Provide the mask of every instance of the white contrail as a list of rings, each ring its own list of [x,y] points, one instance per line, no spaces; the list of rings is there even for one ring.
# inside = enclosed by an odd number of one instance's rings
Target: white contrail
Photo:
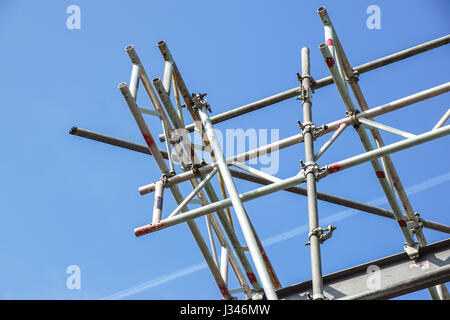
[[[205,262],[190,266],[141,284],[118,292],[100,299],[103,300],[115,300],[124,298],[134,294],[160,285],[176,279],[204,269],[208,266]],[[406,193],[410,195],[423,191],[446,182],[450,180],[450,172],[438,176],[417,184],[405,189]],[[284,241],[305,233],[309,231],[309,226],[306,224],[301,226],[266,239],[262,241],[263,245],[267,247],[268,246]],[[347,209],[324,218],[320,220],[321,224],[328,224],[333,222],[342,220],[359,212],[358,210],[351,209]],[[385,197],[381,197],[367,203],[371,205],[380,205],[387,202]]]
[[[207,267],[206,262],[196,264],[169,274],[165,275],[155,279],[141,284],[118,292],[100,299],[102,300],[115,300],[123,298],[148,289],[165,283],[170,281],[193,273],[203,269]]]

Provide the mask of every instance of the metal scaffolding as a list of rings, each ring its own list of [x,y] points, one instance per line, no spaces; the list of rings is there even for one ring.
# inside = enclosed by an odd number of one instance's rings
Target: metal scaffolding
[[[158,45],[164,60],[163,78],[150,80],[133,46],[127,46],[126,51],[132,63],[131,77],[128,85],[123,81],[118,87],[146,143],[142,145],[75,127],[70,130],[71,134],[147,154],[152,155],[161,173],[159,180],[139,188],[140,195],[154,193],[153,215],[150,223],[134,229],[134,235],[139,237],[186,222],[224,299],[234,299],[236,293],[243,292],[247,299],[314,299],[384,299],[426,288],[434,300],[450,299],[445,283],[450,280],[448,258],[450,254],[450,239],[429,245],[422,230],[423,227],[450,234],[450,226],[424,219],[415,212],[389,154],[391,154],[450,134],[450,125],[443,126],[450,115],[449,109],[430,131],[417,135],[376,122],[373,118],[450,91],[450,82],[414,94],[377,107],[369,108],[358,82],[360,74],[450,43],[449,35],[353,68],[348,59],[325,7],[316,10],[324,26],[325,42],[318,46],[330,74],[327,78],[316,80],[310,75],[310,57],[309,48],[304,47],[301,52],[302,61],[298,87],[211,117],[209,104],[204,94],[189,91],[177,65],[165,42],[161,40]],[[307,197],[309,224],[309,232],[306,244],[310,246],[312,280],[301,284],[282,286],[244,206],[246,202],[278,191],[286,191]],[[335,226],[321,227],[317,205],[318,199],[395,220],[405,241],[403,253],[325,276],[322,275],[321,244],[332,237]],[[213,125],[294,97],[301,101],[303,120],[298,122],[301,133],[225,159]],[[317,191],[316,183],[329,175],[365,162],[370,162],[391,209],[385,209]],[[283,180],[243,164],[250,160],[304,142],[305,158],[297,175]],[[318,127],[313,121],[312,112],[313,91],[334,83],[346,109],[346,117]],[[354,128],[364,148],[364,153],[320,167],[317,161],[339,137],[342,132],[350,126]],[[368,275],[365,268],[373,263],[387,270],[384,274],[389,279],[381,288],[369,289],[365,285]],[[159,149],[143,115],[156,116],[161,123],[162,133],[159,137],[166,150]],[[143,85],[154,110],[142,108],[136,103],[139,83]],[[242,193],[238,192],[234,178],[261,184],[258,188]],[[178,203],[164,218],[163,202],[167,188]],[[390,132],[405,139],[388,145],[384,143],[380,131]],[[204,215],[209,245],[194,220]],[[232,268],[240,287],[229,289],[228,266]],[[184,198],[178,185],[187,181],[191,183],[192,191]],[[315,151],[316,138],[333,132],[331,137]],[[201,135],[202,145],[191,143],[190,132]],[[197,149],[207,152],[211,158],[209,164],[197,155]],[[218,196],[211,180],[218,177],[222,199]],[[186,126],[182,106],[186,109],[194,122]],[[234,225],[239,226],[245,240],[245,246],[239,241]],[[201,207],[189,210],[188,204],[199,203]],[[426,263],[427,273],[417,273],[415,268],[424,268]],[[233,222],[230,208],[234,208],[237,224]],[[349,86],[360,109],[352,102]],[[216,240],[220,245],[220,260],[216,246]],[[306,189],[296,186],[306,182]],[[172,104],[171,91],[177,104]],[[250,253],[251,260],[246,256],[245,251]]]

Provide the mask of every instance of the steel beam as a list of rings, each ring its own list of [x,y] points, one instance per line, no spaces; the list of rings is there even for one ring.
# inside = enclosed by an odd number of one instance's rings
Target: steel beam
[[[305,47],[301,51],[302,61],[302,79],[301,83],[302,89],[302,101],[303,119],[302,130],[304,138],[305,158],[306,163],[304,168],[307,186],[308,214],[309,224],[309,239],[312,275],[313,291],[313,299],[323,300],[323,296],[322,273],[322,268],[320,246],[319,222],[317,202],[316,178],[315,171],[316,163],[314,159],[314,135],[312,117],[312,92],[311,87],[310,64],[309,48]]]
[[[323,280],[325,297],[329,299],[389,299],[445,282],[450,281],[450,238],[422,247],[420,258],[413,261],[404,252],[373,261],[324,276]],[[288,300],[308,300],[308,294],[312,289],[310,281],[300,283],[277,290],[278,298]]]

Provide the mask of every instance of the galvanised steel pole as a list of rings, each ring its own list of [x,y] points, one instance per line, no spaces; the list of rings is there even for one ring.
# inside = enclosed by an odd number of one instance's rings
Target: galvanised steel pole
[[[319,236],[317,232],[319,226],[315,169],[316,165],[314,158],[314,144],[312,114],[312,93],[311,86],[310,65],[309,48],[305,47],[301,51],[302,61],[302,79],[301,83],[302,89],[302,97],[303,118],[302,129],[305,151],[305,166],[303,169],[305,172],[307,187],[307,191],[309,226],[310,231],[309,235],[311,262],[312,277],[313,299],[324,300],[323,289],[322,272],[320,246]]]
[[[260,251],[252,229],[251,223],[245,211],[234,183],[227,164],[225,163],[225,159],[206,110],[206,106],[203,106],[198,109],[201,120],[215,157],[224,182],[230,197],[245,239],[259,276],[267,299],[272,300],[276,300],[278,299],[269,273],[263,257]]]
[[[344,81],[341,76],[338,70],[333,57],[326,43],[322,43],[319,47],[320,50],[337,88],[347,110],[349,118],[353,118],[353,124],[366,151],[371,151],[373,148],[365,129],[359,125],[355,118],[357,111],[351,99]],[[402,218],[403,215],[396,199],[394,191],[386,178],[386,176],[378,160],[374,158],[371,163],[380,184],[395,215],[401,231],[405,239],[407,252],[412,258],[418,255],[417,245],[414,240],[406,224]]]
[[[362,111],[367,111],[369,108],[366,100],[358,83],[359,78],[355,75],[334,27],[324,7],[319,7],[318,13],[324,26],[325,30],[331,30],[331,35],[335,42],[337,49],[337,53],[341,60],[343,72],[349,84]],[[396,190],[407,216],[410,221],[415,221],[416,219],[414,211],[400,179],[396,169],[389,155],[385,155],[382,159],[383,164],[387,174],[387,178],[392,181],[392,184]],[[385,145],[380,133],[376,128],[372,128],[370,131],[378,147],[382,147]],[[419,243],[422,245],[426,245],[426,241],[423,233],[419,230],[417,230],[417,235],[419,239]],[[327,34],[326,36],[326,41],[328,45]],[[365,120],[361,120],[362,123]]]
[[[333,143],[340,135],[345,129],[348,125],[346,124],[341,124],[338,129],[337,129],[329,140],[321,146],[319,150],[315,155],[314,158],[316,162],[323,154]]]
[[[74,126],[70,129],[69,134],[81,137],[100,142],[111,145],[130,150],[150,155],[152,155],[151,151],[149,150],[147,146],[135,143],[118,138],[106,135],[92,131]],[[161,154],[164,159],[168,159],[167,152],[163,150],[159,150]]]
[[[138,55],[137,54],[133,46],[134,45],[128,45],[125,49],[133,65],[139,65],[139,77],[150,100],[155,109],[159,114],[160,119],[163,126],[163,130],[167,130],[164,134],[168,135],[172,128],[167,120],[167,116],[164,111],[160,102],[152,86],[145,70]],[[181,149],[176,146],[175,147],[179,160],[183,162],[184,154]],[[137,117],[143,118],[137,107],[136,109]],[[169,159],[170,161],[170,157],[168,154]],[[133,94],[133,92],[130,93]],[[170,152],[170,150],[167,151]]]
[[[203,180],[199,183],[197,185],[191,193],[186,197],[185,198],[182,203],[178,205],[176,209],[175,208],[169,216],[168,215],[169,218],[179,213],[183,207],[189,203],[200,191],[209,180],[217,173],[218,169],[216,166],[207,176],[203,178]],[[155,188],[155,194],[156,192],[157,188],[156,190]]]
[[[257,281],[252,268],[237,238],[229,224],[222,210],[217,210],[218,216],[225,230],[229,236],[230,241],[236,252],[253,287],[256,293],[263,290]],[[160,79],[155,79],[153,82],[164,106],[168,113],[171,120],[176,129],[180,129],[182,124],[176,114],[165,89],[161,84]],[[226,255],[230,254],[228,258],[237,277],[239,282],[248,296],[250,291],[246,282],[232,252],[228,249],[224,250]],[[214,216],[210,215],[208,219],[216,234],[223,249],[229,247]],[[185,134],[183,138],[185,150],[189,157],[191,163],[199,163],[194,150],[189,142],[189,137]],[[207,178],[204,187],[211,201],[219,201],[212,186]],[[179,142],[174,143],[175,149],[180,151],[183,155],[181,158],[181,163],[184,171],[188,171],[189,163],[187,162]],[[202,200],[204,206],[208,203],[203,191],[200,190],[198,194]],[[199,184],[195,176],[190,181],[195,190]],[[169,121],[165,116],[165,122],[170,129],[171,127]],[[205,179],[203,175],[199,174],[200,178]],[[161,114],[165,115],[164,110]]]
[[[328,166],[328,173],[332,173],[343,170],[380,157],[386,154],[389,154],[415,146],[450,134],[450,124],[439,129],[433,130],[416,136],[411,138],[402,140],[383,147],[374,149],[361,154],[346,159],[332,164]]]
[[[170,61],[173,66],[173,71],[175,80],[188,110],[191,115],[198,130],[201,131],[203,130],[201,118],[194,109],[194,103],[190,93],[172,56],[168,48],[166,43],[163,41],[158,42],[158,46],[163,56],[165,61]],[[254,236],[265,262],[275,288],[278,289],[281,285],[269,261],[259,240],[258,235],[254,232]],[[212,188],[208,188],[208,183],[205,187],[212,201],[218,200],[215,192],[211,192]],[[201,135],[206,147],[207,145],[207,148],[210,144],[206,135]],[[256,280],[252,272],[248,277],[251,282]],[[213,154],[210,155],[214,158]],[[219,175],[221,174],[219,171]]]

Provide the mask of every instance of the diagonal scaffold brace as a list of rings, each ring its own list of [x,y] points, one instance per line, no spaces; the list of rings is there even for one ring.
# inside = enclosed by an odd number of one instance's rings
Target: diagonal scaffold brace
[[[277,300],[276,292],[263,257],[260,250],[254,234],[254,229],[251,224],[251,222],[243,206],[229,170],[228,166],[225,161],[223,154],[207,112],[207,102],[202,95],[194,95],[192,108],[198,111],[204,129],[217,162],[218,167],[229,195],[236,214],[250,253],[254,262],[256,269],[261,281],[266,297],[270,300]]]
[[[317,11],[324,26],[325,42],[331,53],[331,58],[335,59],[336,63],[334,68],[339,70],[339,74],[328,64],[332,78],[336,84],[346,107],[349,115],[360,112],[353,106],[352,101],[348,97],[347,87],[343,84],[345,79],[349,85],[362,111],[367,111],[369,108],[366,100],[359,85],[359,73],[352,68],[337,34],[325,7],[320,7]],[[380,159],[385,171],[380,170],[378,161],[372,163],[377,176],[383,189],[396,216],[400,217],[401,212],[399,210],[393,189],[395,189],[405,211],[407,219],[405,224],[413,226],[409,230],[410,235],[416,235],[418,239],[418,246],[425,246],[427,243],[425,236],[419,226],[417,214],[414,211],[395,167],[389,155],[387,154]],[[389,131],[392,133],[408,138],[415,136],[397,129],[388,127],[374,122],[370,119],[361,117],[353,124],[366,150],[372,150],[371,144],[363,129],[360,125],[362,123],[370,128],[370,132],[378,148],[385,146],[383,139],[378,129]],[[449,296],[446,286],[443,284],[429,290],[431,297],[436,300],[448,298]],[[405,236],[407,244],[405,248],[410,258],[415,258],[418,254],[415,247],[410,245],[407,237]],[[326,57],[327,52],[322,44],[320,49],[325,59],[330,59],[330,56]],[[406,220],[398,219],[399,223]]]

